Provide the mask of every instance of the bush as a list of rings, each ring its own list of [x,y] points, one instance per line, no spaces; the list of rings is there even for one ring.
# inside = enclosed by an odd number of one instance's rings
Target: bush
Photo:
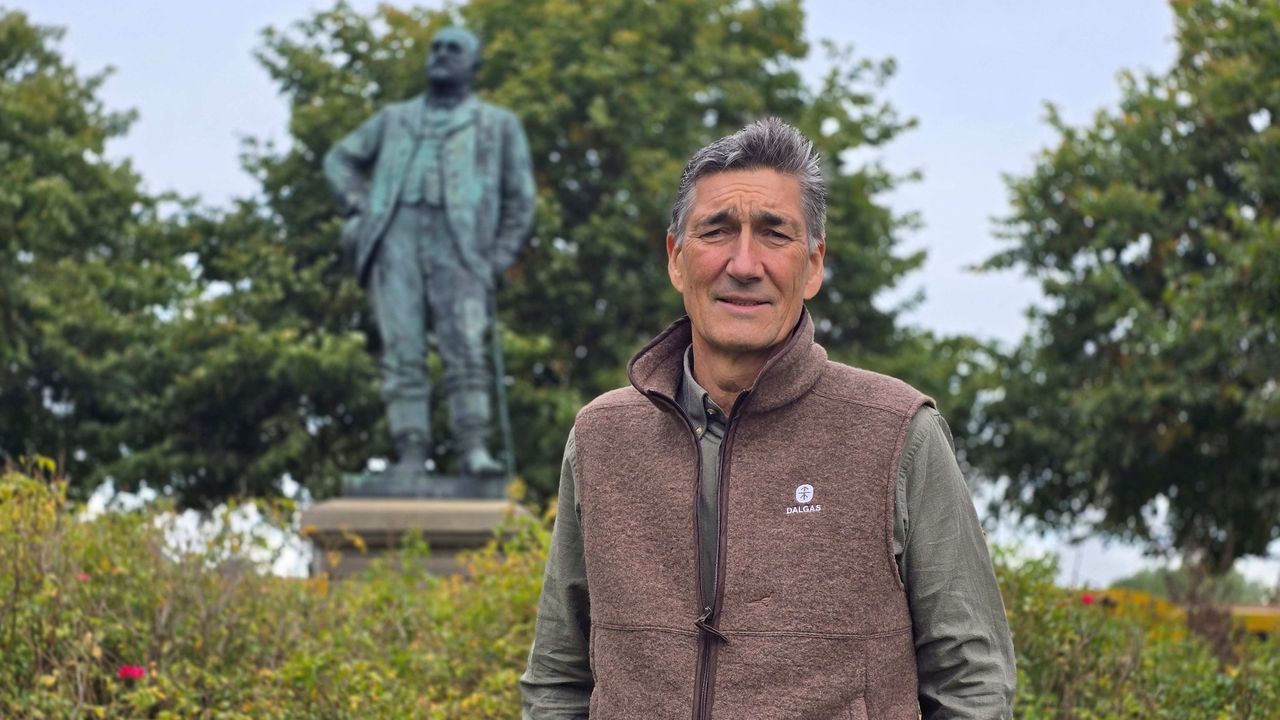
[[[1244,639],[1237,649],[1238,663],[1223,667],[1209,646],[1188,632],[1183,621],[1153,605],[1114,600],[1097,593],[1068,591],[1053,585],[1058,569],[1054,558],[1020,559],[1007,550],[996,550],[996,568],[1012,630],[1018,665],[1017,717],[1029,720],[1056,718],[1087,720],[1113,718],[1266,720],[1280,717],[1280,641],[1260,638]]]
[[[37,718],[510,718],[518,716],[517,677],[525,665],[549,535],[544,521],[513,518],[491,545],[465,558],[471,579],[431,577],[415,569],[427,549],[420,540],[407,543],[399,562],[377,566],[357,580],[283,579],[254,571],[243,536],[221,532],[198,552],[177,552],[165,540],[169,525],[164,503],[136,512],[112,512],[87,521],[64,497],[61,485],[10,473],[0,476],[0,695],[0,717]],[[1254,639],[1241,647],[1239,663],[1223,668],[1206,647],[1173,621],[1057,588],[1053,561],[1021,559],[998,550],[997,568],[1014,634],[1019,664],[1019,718],[1267,718],[1280,706],[1280,643]],[[279,519],[289,507],[264,508]]]
[[[243,561],[243,540],[230,532],[220,534],[199,553],[176,554],[165,546],[164,505],[139,512],[107,514],[81,522],[59,487],[10,473],[0,478],[0,669],[0,718],[128,718],[511,718],[518,706],[517,678],[527,655],[549,533],[534,519],[512,519],[502,537],[464,560],[472,579],[441,578],[379,565],[359,580],[330,583],[326,578],[290,579],[260,574]],[[427,550],[419,540],[404,548],[403,566],[413,568]]]

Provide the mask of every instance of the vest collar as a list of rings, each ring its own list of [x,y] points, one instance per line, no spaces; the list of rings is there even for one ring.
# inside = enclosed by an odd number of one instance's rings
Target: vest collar
[[[814,341],[814,325],[806,307],[802,312],[796,327],[764,364],[749,389],[749,409],[753,412],[765,412],[785,406],[800,398],[814,386],[822,373],[827,359],[826,350]],[[628,366],[628,374],[632,385],[643,394],[655,400],[655,396],[674,402],[683,378],[683,355],[691,342],[692,332],[690,320],[685,316],[670,325],[632,358]]]

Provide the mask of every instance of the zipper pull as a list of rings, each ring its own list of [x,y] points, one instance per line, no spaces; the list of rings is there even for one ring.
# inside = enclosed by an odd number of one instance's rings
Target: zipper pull
[[[716,637],[721,641],[727,644],[729,642],[726,636],[717,629],[708,623],[713,611],[711,607],[705,607],[703,613],[695,621],[695,626],[701,630]]]

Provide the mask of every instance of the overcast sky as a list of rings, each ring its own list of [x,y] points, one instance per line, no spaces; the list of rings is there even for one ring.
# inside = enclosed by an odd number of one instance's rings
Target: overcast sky
[[[1069,3],[1031,3],[995,0],[887,2],[864,0],[811,0],[806,4],[808,37],[853,45],[860,57],[895,57],[900,70],[884,93],[900,112],[919,118],[920,126],[883,149],[882,160],[894,170],[921,169],[925,180],[902,188],[886,199],[897,209],[920,211],[927,227],[906,237],[907,249],[927,249],[929,258],[924,270],[911,276],[886,303],[923,288],[926,300],[906,321],[944,333],[965,333],[1012,343],[1026,331],[1024,311],[1039,296],[1035,286],[1011,273],[977,275],[965,269],[997,251],[991,220],[1009,211],[1002,175],[1028,173],[1036,153],[1056,139],[1043,121],[1045,101],[1056,103],[1069,123],[1085,124],[1098,109],[1114,107],[1119,98],[1116,76],[1122,69],[1162,72],[1175,60],[1172,13],[1162,0],[1079,0]],[[9,4],[25,11],[38,23],[65,27],[62,51],[84,73],[116,68],[100,94],[110,109],[136,108],[140,117],[128,135],[110,146],[110,156],[131,158],[150,190],[197,194],[213,206],[256,191],[255,183],[239,168],[240,139],[250,137],[287,142],[287,109],[252,55],[264,26],[282,27],[332,3],[307,0],[228,0],[202,3],[149,0],[19,0]],[[1079,563],[1077,579],[1098,583],[1131,571],[1141,559],[1135,548],[1104,548],[1092,541],[1064,557],[1065,575]],[[1250,575],[1274,584],[1280,563],[1250,563]],[[819,53],[804,68],[813,79],[824,69]],[[349,0],[360,11],[370,11],[378,4],[369,0]]]

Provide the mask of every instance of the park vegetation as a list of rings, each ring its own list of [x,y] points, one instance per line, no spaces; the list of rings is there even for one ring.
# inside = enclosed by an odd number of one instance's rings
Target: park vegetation
[[[517,681],[530,645],[552,518],[513,517],[490,545],[465,560],[470,577],[433,577],[417,568],[430,549],[414,539],[381,566],[347,580],[282,578],[263,572],[248,559],[263,549],[223,526],[199,544],[174,544],[172,499],[139,510],[84,517],[83,506],[65,499],[65,485],[9,472],[0,479],[0,675],[0,716],[19,718],[425,718],[475,720],[516,718],[519,706]],[[995,562],[1018,655],[1018,718],[1081,718],[1266,720],[1280,707],[1280,640],[1234,636],[1231,657],[1224,660],[1182,624],[1135,606],[1109,604],[1101,595],[1055,586],[1056,562],[997,550]],[[258,504],[265,516],[287,524],[288,504]],[[271,557],[257,554],[264,567]]]

